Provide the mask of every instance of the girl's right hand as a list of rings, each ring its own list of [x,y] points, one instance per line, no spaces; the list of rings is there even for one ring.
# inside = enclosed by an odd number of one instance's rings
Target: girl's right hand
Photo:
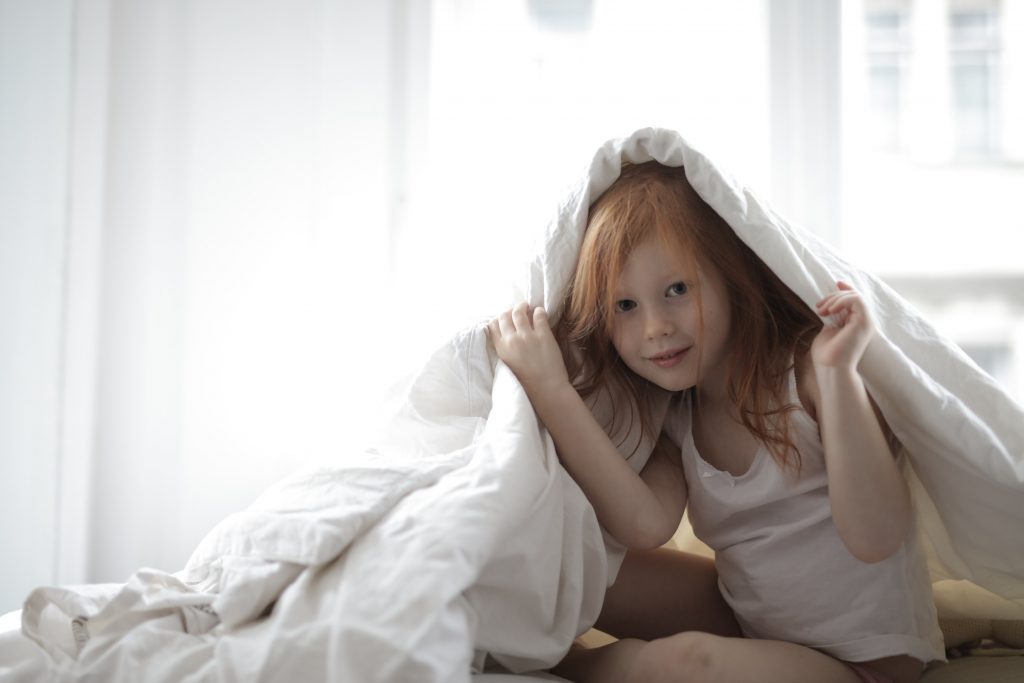
[[[560,388],[569,383],[565,362],[550,326],[547,311],[540,306],[531,311],[527,302],[522,302],[488,323],[488,332],[500,359],[505,362],[517,377],[531,399],[541,392]]]
[[[836,290],[828,295],[817,303],[817,312],[823,317],[831,316],[835,320],[825,324],[812,342],[811,351],[812,360],[817,367],[856,369],[858,364],[875,332],[875,324],[867,305],[857,291],[848,283],[839,280]]]

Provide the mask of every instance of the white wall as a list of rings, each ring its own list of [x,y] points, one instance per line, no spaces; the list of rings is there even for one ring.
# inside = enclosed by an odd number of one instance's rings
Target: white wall
[[[44,0],[34,2],[0,1],[0,549],[0,611],[18,607],[30,588],[55,578],[60,420],[61,346],[69,157],[68,143],[71,60],[72,2],[68,0]]]

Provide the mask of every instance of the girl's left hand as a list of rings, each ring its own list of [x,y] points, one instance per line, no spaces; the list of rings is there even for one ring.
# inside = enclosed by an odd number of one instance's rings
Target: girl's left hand
[[[812,343],[811,354],[814,365],[821,367],[846,368],[855,369],[875,331],[874,322],[866,305],[860,295],[846,282],[838,281],[838,290],[830,294],[817,303],[817,312],[821,317],[833,316],[834,323],[827,321]]]

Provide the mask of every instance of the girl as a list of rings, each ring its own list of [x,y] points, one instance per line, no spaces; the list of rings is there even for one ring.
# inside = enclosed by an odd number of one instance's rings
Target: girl
[[[499,356],[516,375],[555,442],[562,463],[584,491],[606,531],[630,549],[596,626],[620,639],[600,649],[574,648],[554,672],[578,682],[730,681],[844,683],[918,680],[924,661],[943,657],[926,571],[914,539],[913,514],[894,439],[866,391],[856,366],[875,332],[870,313],[856,291],[843,282],[812,311],[773,274],[689,185],[683,170],[652,162],[625,166],[620,177],[593,205],[574,277],[565,296],[562,318],[552,331],[546,310],[520,304],[491,322],[488,329]],[[634,417],[657,445],[638,476],[621,455],[609,435]],[[717,552],[715,563],[660,547],[674,534],[687,507],[696,534]],[[618,397],[611,423],[600,425],[590,407],[599,395]]]

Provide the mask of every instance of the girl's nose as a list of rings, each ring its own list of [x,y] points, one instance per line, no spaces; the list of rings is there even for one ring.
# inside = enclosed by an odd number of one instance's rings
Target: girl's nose
[[[652,339],[657,337],[670,335],[675,330],[670,320],[666,317],[658,315],[648,316],[645,322],[645,329],[647,338]]]

